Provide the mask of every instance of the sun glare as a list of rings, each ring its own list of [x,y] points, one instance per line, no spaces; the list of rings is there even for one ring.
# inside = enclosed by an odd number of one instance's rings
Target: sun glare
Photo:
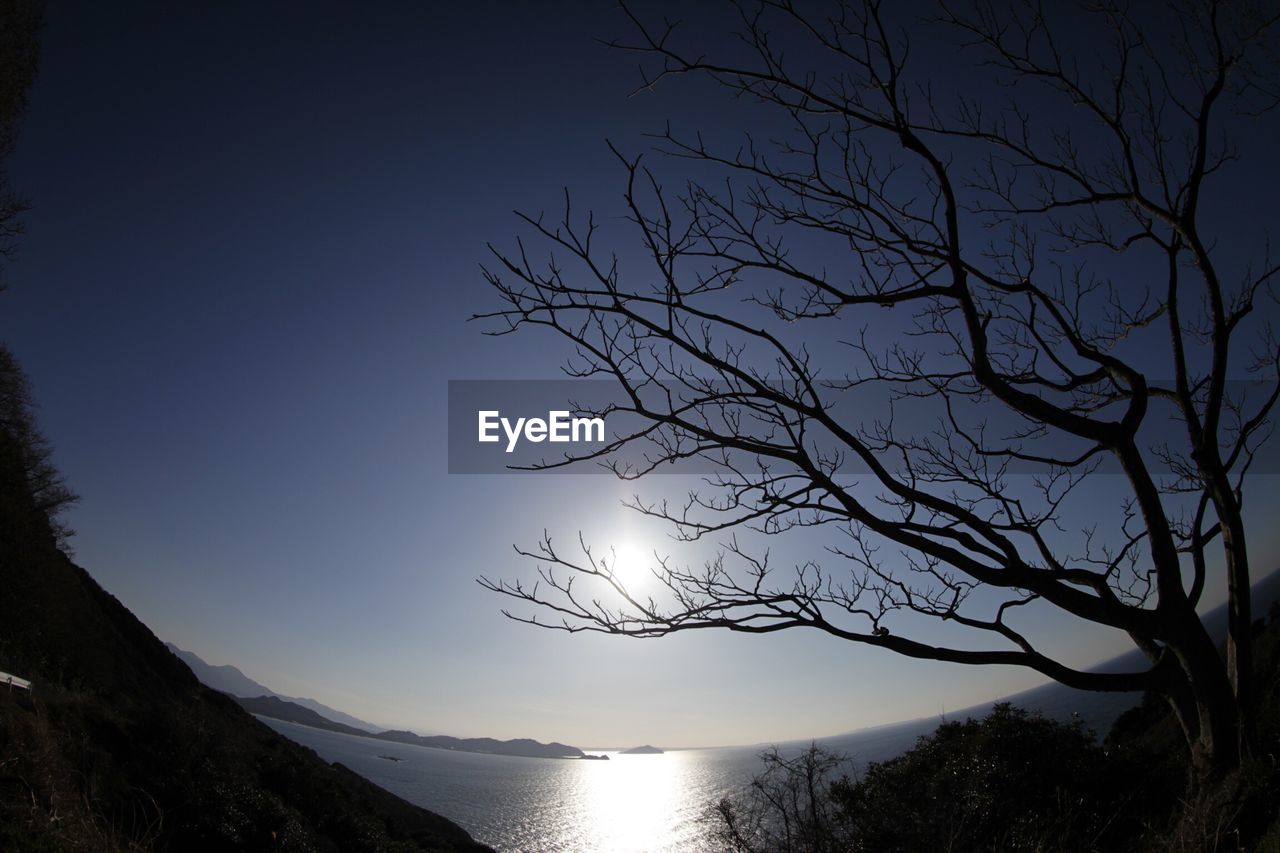
[[[610,556],[610,562],[615,578],[629,590],[633,590],[645,582],[651,575],[651,570],[654,560],[653,554],[634,544],[625,542],[613,546],[613,552]]]

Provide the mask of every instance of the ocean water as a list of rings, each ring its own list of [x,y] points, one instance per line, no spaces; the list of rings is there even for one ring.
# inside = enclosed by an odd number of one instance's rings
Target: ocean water
[[[337,733],[262,717],[258,719],[289,738],[313,749],[326,760],[339,762],[406,800],[446,816],[498,851],[603,851],[610,853],[698,853],[721,849],[712,843],[709,813],[723,796],[742,789],[763,768],[759,757],[763,746],[673,750],[660,755],[610,755],[611,761],[547,759],[454,752]],[[1136,702],[1136,695],[1087,693],[1053,684],[1010,697],[1014,704],[1063,720],[1080,719],[1098,733],[1105,733],[1116,716]],[[888,760],[910,748],[921,735],[931,733],[943,719],[927,718],[871,728],[819,740],[820,744],[850,759],[843,769],[856,776],[868,762]],[[951,720],[985,716],[993,702],[950,714]],[[799,755],[808,742],[778,744],[783,755]]]
[[[604,851],[658,853],[712,850],[706,813],[722,796],[743,785],[759,770],[759,747],[675,750],[659,755],[610,755],[610,761],[546,759],[454,752],[331,732],[273,719],[258,718],[283,735],[314,750],[326,760],[339,762],[406,800],[446,816],[464,827],[478,840],[500,851]],[[379,756],[402,758],[399,763]]]

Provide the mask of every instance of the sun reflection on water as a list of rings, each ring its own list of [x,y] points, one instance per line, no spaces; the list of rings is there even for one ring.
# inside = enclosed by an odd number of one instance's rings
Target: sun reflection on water
[[[595,849],[624,852],[653,850],[655,841],[666,839],[688,799],[678,771],[679,756],[669,753],[660,755],[610,755],[610,761],[589,762],[580,777],[583,803],[593,825]]]
[[[370,739],[264,719],[271,727],[316,750],[327,760],[340,762],[401,797],[459,822],[478,840],[503,853],[706,853],[717,848],[709,835],[714,824],[702,820],[722,796],[746,783],[759,766],[756,748],[675,750],[657,755],[623,755],[611,752],[609,761],[530,758],[450,751]]]

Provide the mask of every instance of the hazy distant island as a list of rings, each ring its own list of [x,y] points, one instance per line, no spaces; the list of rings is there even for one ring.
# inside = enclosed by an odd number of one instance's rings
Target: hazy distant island
[[[442,735],[422,736],[410,731],[396,730],[373,732],[336,722],[325,717],[315,711],[279,697],[266,695],[255,697],[233,697],[246,711],[266,717],[342,733],[419,746],[457,751],[528,757],[555,758],[587,758],[581,749],[556,742],[546,743],[524,738],[501,741],[491,738],[460,738]]]
[[[664,754],[664,750],[650,745],[643,745],[620,751],[620,754],[627,755],[649,755]]]

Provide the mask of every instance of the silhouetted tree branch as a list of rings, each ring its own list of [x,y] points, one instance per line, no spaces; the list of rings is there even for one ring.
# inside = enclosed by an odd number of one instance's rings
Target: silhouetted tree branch
[[[1071,12],[1097,25],[1089,30],[1033,3],[943,5],[928,33],[942,32],[985,80],[944,101],[929,79],[914,76],[907,35],[876,2],[845,4],[822,18],[783,0],[734,5],[747,59],[678,49],[676,26],[655,27],[627,9],[635,36],[614,46],[642,58],[646,88],[689,76],[707,78],[759,109],[759,128],[735,141],[667,129],[656,136],[659,164],[613,149],[626,179],[624,200],[641,261],[607,251],[594,216],[575,213],[567,193],[561,217],[523,216],[553,260],[536,264],[523,240],[484,273],[504,304],[486,315],[497,334],[548,326],[574,345],[570,376],[613,379],[625,400],[601,411],[642,425],[584,459],[609,459],[622,447],[644,445],[644,463],[609,463],[630,479],[687,459],[712,464],[717,472],[680,507],[634,499],[635,510],[668,521],[688,540],[744,528],[771,535],[800,527],[832,526],[829,551],[852,571],[806,563],[784,578],[736,538],[700,571],[658,560],[662,596],[640,599],[584,541],[576,555],[556,550],[549,537],[527,555],[542,563],[538,583],[481,579],[486,588],[537,606],[533,615],[507,614],[544,627],[647,637],[706,627],[761,633],[802,626],[917,658],[1026,666],[1069,685],[1098,690],[1154,690],[1168,697],[1204,766],[1234,767],[1247,737],[1250,702],[1250,573],[1242,510],[1247,474],[1277,398],[1280,345],[1260,315],[1276,302],[1276,266],[1264,249],[1247,261],[1218,252],[1203,201],[1208,183],[1239,156],[1229,141],[1241,115],[1264,116],[1274,107],[1275,10],[1260,3],[1188,3],[1168,45],[1147,37],[1148,23],[1109,3]],[[1046,606],[1128,635],[1152,664],[1145,672],[1101,675],[1065,665],[1038,646],[1028,614]],[[1197,615],[1213,548],[1225,569],[1231,621],[1226,665]],[[1105,463],[1124,476],[1117,512],[1078,533],[1066,529]],[[948,646],[897,634],[905,613],[963,628],[970,638]],[[877,416],[850,417],[841,401],[880,393]],[[678,191],[665,186],[663,168],[688,167]],[[1073,57],[1081,42],[1098,54],[1087,63]]]

